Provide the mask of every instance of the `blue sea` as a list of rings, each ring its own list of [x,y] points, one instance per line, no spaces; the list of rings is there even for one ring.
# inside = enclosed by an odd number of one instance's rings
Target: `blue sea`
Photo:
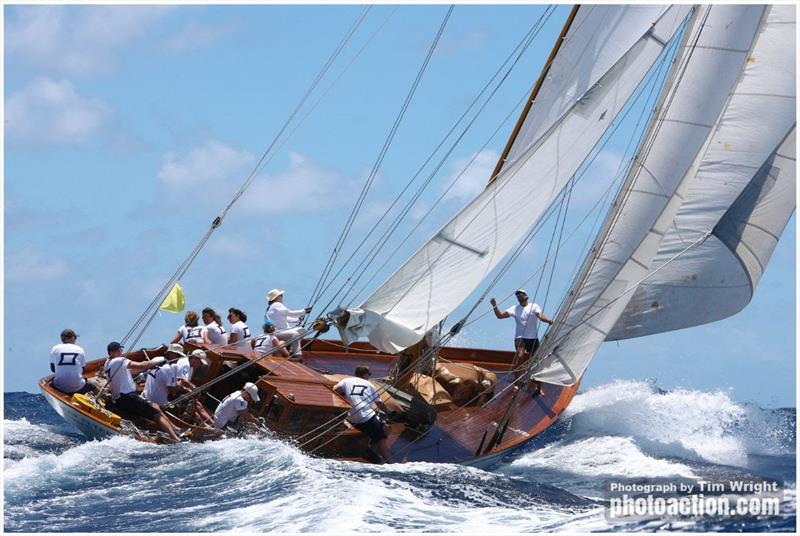
[[[231,531],[269,532],[457,532],[666,531],[796,531],[796,409],[765,409],[733,401],[725,392],[665,391],[646,381],[617,381],[581,392],[559,421],[529,445],[486,470],[455,465],[415,464],[372,466],[309,457],[288,444],[272,439],[231,439],[199,444],[155,446],[120,437],[99,441],[88,441],[50,409],[40,394],[6,392],[4,423],[4,527],[5,531],[134,532]],[[779,514],[766,516],[674,518],[648,517],[615,521],[606,517],[606,483],[622,480],[640,482],[663,481],[701,482],[731,479],[778,480],[784,483]]]

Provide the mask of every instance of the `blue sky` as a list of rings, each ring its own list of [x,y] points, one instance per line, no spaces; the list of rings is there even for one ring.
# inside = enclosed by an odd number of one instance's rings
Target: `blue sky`
[[[175,269],[243,181],[362,8],[351,6],[5,6],[5,177],[4,391],[35,390],[35,381],[47,372],[48,353],[63,327],[75,328],[90,358],[102,357],[107,341],[121,339],[167,277]],[[448,8],[406,5],[373,7],[299,117],[302,122],[266,165],[245,197],[235,206],[182,281],[189,309],[239,307],[248,313],[257,330],[269,288],[286,288],[288,306],[305,306],[336,239]],[[653,378],[660,387],[729,391],[734,399],[772,406],[795,405],[795,221],[792,217],[753,301],[743,312],[719,323],[602,347],[584,379],[586,388],[620,378]],[[368,196],[342,255],[345,259],[537,19],[545,13],[545,6],[460,6],[456,8]],[[569,9],[559,5],[494,98],[446,162],[385,251],[397,252],[373,281],[375,285],[483,187],[514,122],[502,122],[531,87]],[[535,297],[553,315],[596,219],[591,205],[609,185],[647,100],[643,96],[604,153],[585,174],[586,191],[576,197],[565,228],[576,233],[564,249],[549,295]],[[486,315],[458,337],[458,344],[491,348],[509,348],[514,326]],[[498,299],[524,283],[542,262],[551,228],[546,228],[498,285]],[[141,341],[152,346],[171,338],[183,317],[161,312]],[[477,152],[477,158],[439,208],[403,246],[398,243]],[[537,277],[524,284],[532,294]]]

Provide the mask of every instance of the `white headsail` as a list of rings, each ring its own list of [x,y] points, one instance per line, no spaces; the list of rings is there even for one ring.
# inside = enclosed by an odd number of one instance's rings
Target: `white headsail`
[[[577,382],[600,344],[608,338],[625,338],[712,321],[734,313],[746,305],[794,205],[795,29],[794,6],[717,6],[704,7],[679,57],[672,80],[666,89],[663,109],[656,117],[618,200],[618,208],[611,215],[557,319],[560,325],[549,333],[541,351],[547,356],[535,378],[565,386]],[[712,298],[716,300],[704,306],[697,303]],[[712,291],[711,286],[727,287]]]
[[[500,174],[485,191],[457,214],[438,234],[411,257],[356,309],[350,311],[350,319],[342,334],[346,343],[365,335],[375,347],[388,352],[396,352],[421,340],[425,333],[459,305],[538,220],[582,163],[650,69],[691,10],[689,6],[592,6],[579,9],[571,27]],[[518,210],[520,198],[525,200],[525,211]]]

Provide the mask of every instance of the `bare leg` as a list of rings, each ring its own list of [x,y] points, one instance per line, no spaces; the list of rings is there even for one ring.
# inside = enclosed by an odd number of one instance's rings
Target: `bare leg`
[[[173,441],[178,442],[180,441],[171,422],[167,418],[164,414],[159,412],[155,419],[163,431],[167,433]]]

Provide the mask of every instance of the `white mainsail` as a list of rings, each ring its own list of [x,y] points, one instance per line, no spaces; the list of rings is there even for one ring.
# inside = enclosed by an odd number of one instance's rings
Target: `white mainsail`
[[[461,211],[363,302],[360,308],[351,310],[347,327],[341,330],[345,343],[366,335],[374,347],[387,352],[397,352],[420,341],[425,333],[459,305],[538,220],[582,163],[663,51],[691,10],[691,6],[593,6],[579,10],[528,117],[501,173],[481,194]],[[520,210],[519,199],[525,199],[524,210]]]
[[[666,90],[664,110],[655,119],[624,188],[598,242],[558,316],[558,327],[545,339],[541,354],[546,356],[535,378],[569,386],[578,380],[601,343],[606,339],[636,336],[710,321],[732,314],[747,303],[777,239],[793,209],[794,169],[795,78],[794,13],[793,6],[717,6],[704,7],[677,62],[675,76]],[[726,296],[721,288],[706,309],[696,303],[710,296],[701,293],[712,281],[739,287],[739,295]],[[685,281],[707,269],[701,282]],[[684,320],[678,317],[697,306],[697,313]],[[765,235],[773,235],[768,243],[755,245]]]

